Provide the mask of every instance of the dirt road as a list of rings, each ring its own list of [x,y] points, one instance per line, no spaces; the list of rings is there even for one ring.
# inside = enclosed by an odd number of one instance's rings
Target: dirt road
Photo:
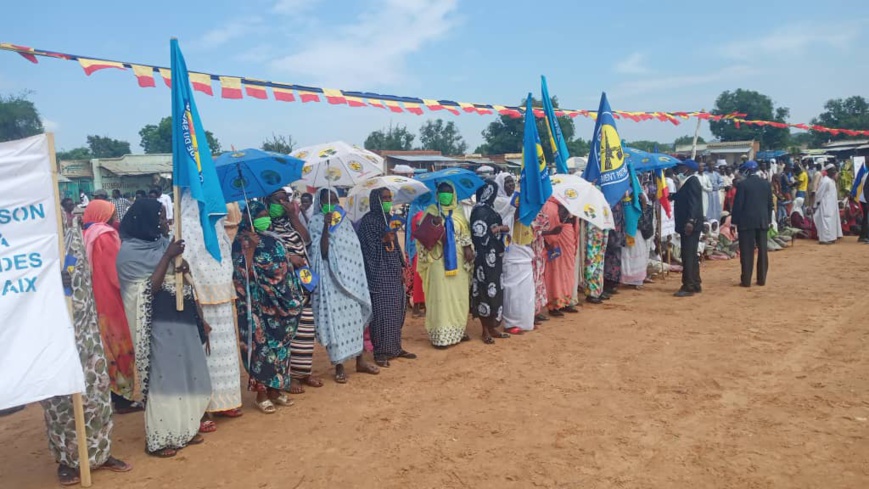
[[[115,416],[114,455],[136,465],[129,474],[95,473],[95,487],[276,488],[516,488],[539,487],[587,488],[864,488],[869,486],[869,330],[866,320],[869,267],[869,246],[856,244],[852,236],[834,247],[801,241],[794,248],[773,254],[767,287],[738,288],[738,261],[703,263],[704,294],[690,299],[675,299],[679,275],[637,291],[624,291],[606,305],[584,307],[580,315],[545,323],[541,330],[487,346],[480,342],[477,323],[470,328],[475,341],[443,352],[428,347],[421,320],[410,320],[405,327],[406,348],[419,354],[418,361],[396,361],[378,377],[355,375],[342,387],[329,380],[324,388],[295,397],[296,405],[267,417],[249,408],[241,419],[223,421],[203,445],[187,448],[173,460],[145,456],[142,415]],[[41,408],[36,405],[0,421],[0,486],[21,489],[55,487],[55,466],[46,448]],[[316,373],[329,377],[326,354],[317,353]]]

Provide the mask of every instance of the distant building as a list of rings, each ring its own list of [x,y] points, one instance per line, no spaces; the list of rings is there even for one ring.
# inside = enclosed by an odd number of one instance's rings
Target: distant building
[[[853,156],[869,156],[869,140],[865,139],[859,140],[846,140],[830,142],[822,145],[824,152],[835,156],[840,161],[845,160]]]
[[[739,163],[741,155],[747,155],[750,160],[755,158],[760,148],[760,141],[750,140],[744,141],[715,142],[705,143],[698,143],[696,149],[697,160],[712,161],[725,160],[729,165]],[[692,144],[680,145],[675,148],[675,154],[680,157],[686,158],[691,156],[692,150]]]
[[[104,189],[110,193],[115,189],[120,190],[122,194],[134,194],[138,189],[148,190],[151,186],[159,185],[167,192],[171,191],[172,154],[148,154],[146,155],[128,155],[118,158],[102,158],[87,160],[63,160],[58,162],[60,176],[65,177],[69,181],[60,183],[61,195],[77,198],[80,192],[90,195],[97,189]]]

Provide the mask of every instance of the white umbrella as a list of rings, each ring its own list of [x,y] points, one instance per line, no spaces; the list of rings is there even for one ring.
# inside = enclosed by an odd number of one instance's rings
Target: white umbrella
[[[334,142],[306,147],[293,152],[292,156],[304,160],[305,164],[302,171],[302,179],[307,185],[318,188],[327,187],[351,187],[364,180],[383,173],[384,163],[383,158],[369,151],[343,142]]]
[[[393,194],[393,203],[397,205],[409,203],[422,195],[429,193],[430,189],[422,182],[398,175],[389,175],[371,178],[355,186],[349,193],[347,197],[347,210],[348,216],[354,223],[370,211],[369,200],[371,189],[387,187]]]
[[[574,170],[573,173],[580,173],[586,169],[587,163],[587,158],[580,157],[579,156],[568,158],[566,163],[569,170]]]
[[[589,182],[576,175],[557,174],[550,177],[553,188],[553,197],[560,203],[573,215],[585,220],[601,229],[614,229],[614,221],[611,209],[602,192]]]

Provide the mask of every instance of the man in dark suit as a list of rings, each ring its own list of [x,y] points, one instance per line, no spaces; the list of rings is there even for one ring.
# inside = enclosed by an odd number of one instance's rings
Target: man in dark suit
[[[671,198],[675,203],[675,222],[676,230],[680,235],[681,250],[683,271],[682,276],[682,287],[674,296],[681,297],[688,297],[702,291],[698,255],[699,241],[704,219],[702,199],[702,186],[696,174],[699,165],[694,161],[689,159],[682,162],[676,167],[686,178],[677,192]]]
[[[759,165],[754,161],[748,161],[742,167],[743,172],[747,174],[747,178],[737,185],[732,216],[732,224],[737,228],[740,253],[741,269],[741,287],[750,287],[754,264],[754,251],[756,246],[758,255],[757,264],[757,286],[765,285],[768,267],[767,247],[768,243],[768,231],[773,210],[772,190],[770,184],[756,174]]]

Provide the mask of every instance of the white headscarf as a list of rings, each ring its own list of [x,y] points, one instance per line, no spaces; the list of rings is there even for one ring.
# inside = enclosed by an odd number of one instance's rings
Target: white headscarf
[[[793,208],[792,212],[797,212],[801,217],[805,217],[804,212],[803,206],[804,202],[805,199],[802,197],[798,197],[794,199],[793,204]]]
[[[515,208],[511,204],[512,196],[508,196],[504,188],[504,185],[507,178],[513,179],[515,182],[515,177],[511,174],[507,172],[501,172],[495,176],[495,182],[498,186],[498,195],[494,204],[494,208],[502,217],[503,224],[509,227],[512,234],[514,224]]]

